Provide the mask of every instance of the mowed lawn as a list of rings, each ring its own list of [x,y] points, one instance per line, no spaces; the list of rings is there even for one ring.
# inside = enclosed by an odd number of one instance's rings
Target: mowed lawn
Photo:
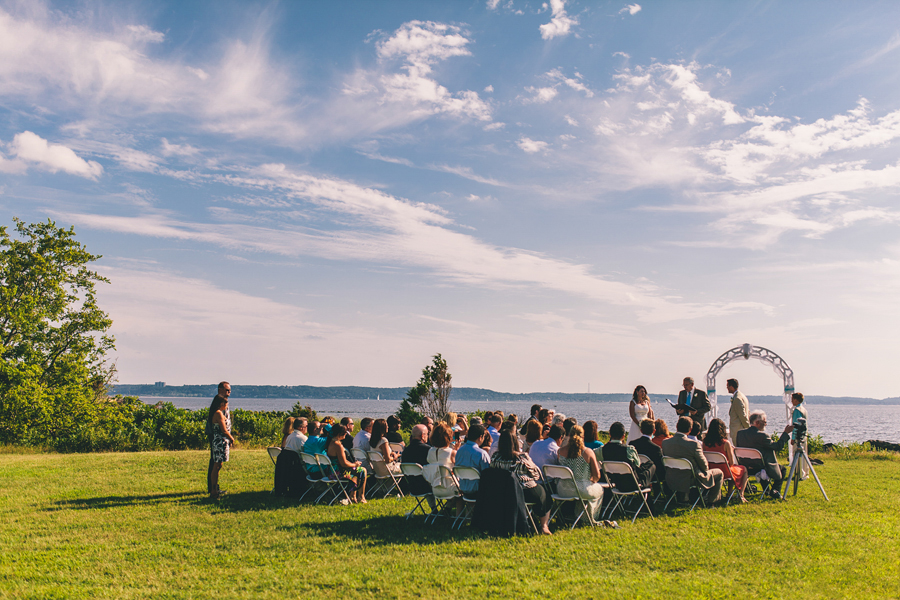
[[[204,498],[207,453],[196,451],[67,455],[49,454],[0,454],[0,598],[381,598],[542,598],[900,598],[900,461],[895,455],[840,459],[824,454],[825,465],[816,468],[832,501],[827,504],[812,480],[802,483],[796,499],[674,514],[631,524],[620,519],[620,530],[580,528],[547,536],[492,540],[465,530],[451,533],[446,523],[425,527],[420,519],[405,521],[411,500],[376,500],[365,506],[316,507],[271,496],[273,467],[264,450],[235,450],[220,479],[228,494],[220,503]]]

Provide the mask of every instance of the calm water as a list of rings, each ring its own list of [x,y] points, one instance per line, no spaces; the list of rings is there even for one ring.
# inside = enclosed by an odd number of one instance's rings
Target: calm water
[[[900,443],[900,405],[822,405],[808,404],[810,435],[822,435],[825,442],[881,440]],[[384,417],[396,411],[400,401],[388,400],[305,399],[300,402],[315,409],[320,416],[331,415],[337,417],[350,416],[358,419],[364,416]],[[628,424],[628,403],[561,402],[543,405],[582,422],[594,419],[604,431],[612,422],[619,421]],[[475,410],[502,410],[505,414],[516,413],[521,419],[529,414],[531,403],[494,401],[458,401],[451,404],[454,411],[465,413]],[[289,411],[297,400],[266,398],[231,398],[231,408],[265,411]],[[769,418],[769,430],[781,429],[788,422],[784,404],[753,404],[751,399],[751,410],[765,410]],[[152,404],[159,401],[170,402],[177,407],[195,409],[209,407],[210,398],[185,398],[143,397],[144,402]],[[675,412],[667,403],[654,403],[653,407],[656,417],[665,419],[674,431]],[[720,414],[727,420],[728,405],[720,405]]]

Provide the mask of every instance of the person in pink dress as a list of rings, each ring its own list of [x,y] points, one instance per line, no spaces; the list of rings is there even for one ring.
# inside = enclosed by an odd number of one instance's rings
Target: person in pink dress
[[[735,459],[733,447],[727,436],[726,428],[724,422],[719,419],[713,419],[710,423],[703,441],[703,449],[706,451],[717,452],[724,455],[732,473],[741,502],[746,502],[744,492],[749,476],[747,468],[738,464]]]

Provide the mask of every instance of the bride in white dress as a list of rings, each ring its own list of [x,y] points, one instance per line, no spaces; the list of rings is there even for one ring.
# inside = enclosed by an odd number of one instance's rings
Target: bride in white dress
[[[631,425],[628,437],[628,442],[641,437],[640,422],[645,419],[655,419],[653,411],[650,404],[650,400],[646,388],[642,385],[638,385],[634,390],[632,399],[629,406],[629,412],[631,420]]]

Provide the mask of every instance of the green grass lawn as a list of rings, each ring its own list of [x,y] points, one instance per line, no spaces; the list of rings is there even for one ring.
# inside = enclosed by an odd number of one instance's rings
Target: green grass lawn
[[[54,454],[0,454],[0,598],[196,598],[399,597],[630,598],[900,598],[900,458],[881,454],[858,459],[822,455],[825,465],[816,468],[832,501],[826,503],[812,480],[802,483],[797,498],[639,520],[635,525],[622,521],[620,530],[580,528],[541,538],[487,539],[466,530],[450,533],[445,523],[429,526],[403,519],[412,501],[387,499],[360,506],[316,507],[271,497],[273,467],[264,450],[235,450],[220,479],[229,494],[219,503],[204,498],[207,453],[198,451],[64,455]]]

